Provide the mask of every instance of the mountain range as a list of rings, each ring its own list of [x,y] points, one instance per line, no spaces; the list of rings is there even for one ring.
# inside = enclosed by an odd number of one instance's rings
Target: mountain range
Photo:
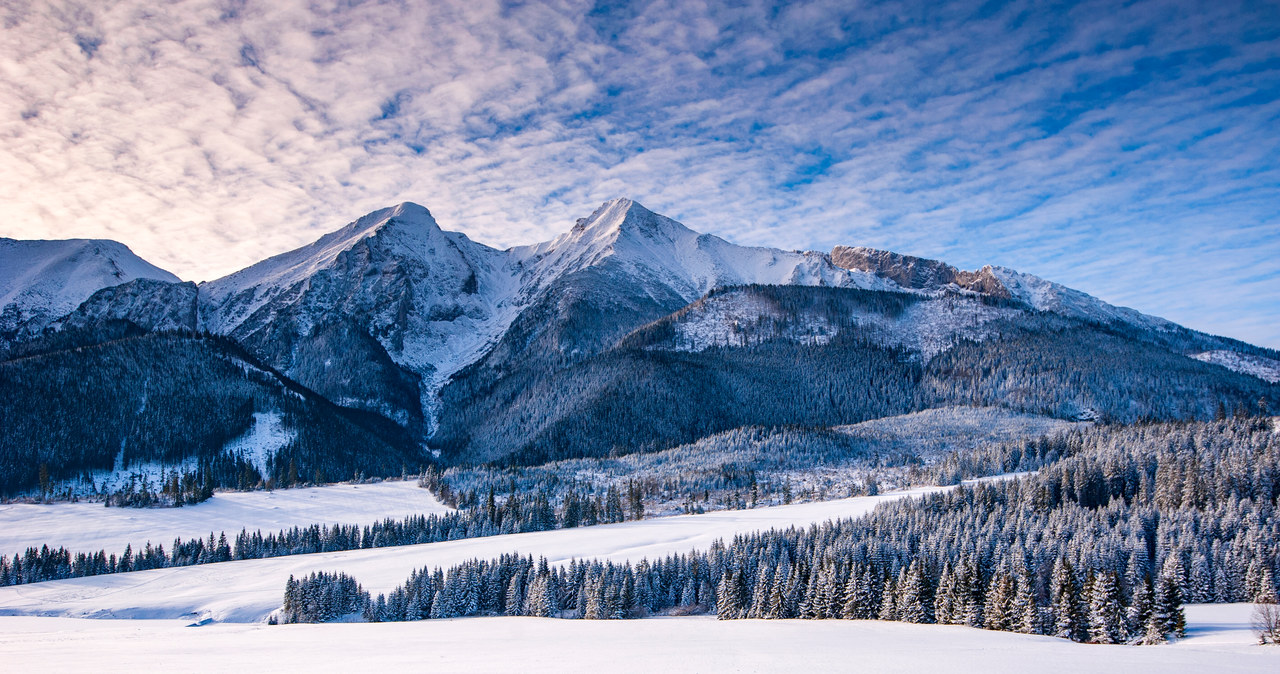
[[[208,283],[183,282],[112,241],[0,241],[0,454],[0,493],[32,488],[42,468],[58,480],[146,461],[214,461],[267,417],[284,425],[287,435],[252,465],[260,477],[341,478],[352,472],[389,473],[426,461],[535,463],[551,459],[661,449],[740,426],[833,426],[947,405],[975,403],[1064,418],[1109,421],[1204,417],[1280,404],[1280,353],[1198,332],[1002,266],[964,272],[946,263],[867,248],[839,246],[828,253],[745,247],[689,229],[628,199],[615,199],[549,242],[498,250],[441,228],[426,208],[410,203],[375,211],[310,244]],[[148,406],[148,390],[170,391],[161,413]]]

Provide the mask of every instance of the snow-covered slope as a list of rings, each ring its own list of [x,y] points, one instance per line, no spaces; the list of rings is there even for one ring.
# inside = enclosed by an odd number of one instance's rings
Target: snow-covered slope
[[[1190,357],[1203,362],[1219,365],[1233,371],[1254,376],[1271,383],[1280,383],[1280,361],[1257,355],[1228,350],[1212,350],[1206,352],[1191,354]]]
[[[413,417],[402,412],[411,401],[387,399],[386,394],[355,394],[342,389],[344,373],[330,371],[334,360],[353,347],[352,340],[374,340],[396,366],[425,380],[420,399],[410,404],[431,406],[435,389],[456,370],[475,360],[501,334],[515,314],[508,300],[515,289],[503,253],[469,240],[464,234],[442,231],[426,208],[405,202],[398,206],[373,212],[307,246],[283,254],[201,286],[202,318],[207,329],[234,337],[295,378],[342,403],[376,411],[404,423]],[[366,380],[380,375],[359,372]]]
[[[706,549],[715,541],[750,532],[798,526],[865,514],[880,503],[948,489],[940,487],[927,487],[875,496],[743,510],[658,518],[605,525],[467,539],[438,543],[301,555],[170,568],[55,581],[0,588],[0,615],[42,615],[76,617],[175,619],[193,616],[220,622],[258,622],[280,606],[282,589],[290,574],[296,577],[316,571],[342,570],[354,576],[372,593],[387,592],[404,581],[410,572],[425,566],[452,566],[474,558],[488,559],[512,552],[545,557],[554,564],[566,563],[575,558],[598,558],[624,562]]]
[[[180,281],[176,276],[139,258],[125,245],[114,241],[81,239],[57,240],[17,240],[0,238],[0,333],[14,331],[26,324],[43,324],[69,313],[99,290],[138,279],[151,279],[173,283]]]
[[[1144,329],[1160,331],[1175,329],[1176,325],[1164,319],[1142,313],[1130,308],[1114,306],[1085,293],[1035,276],[1004,267],[994,266],[983,268],[994,276],[1014,298],[1018,299],[1038,310],[1056,313],[1064,316],[1103,323],[1124,323]]]
[[[1102,323],[1124,323],[1151,330],[1166,330],[1177,327],[1166,320],[1143,314],[1132,309],[1114,306],[1087,294],[1035,276],[1004,267],[987,265],[976,271],[963,271],[943,262],[869,248],[836,246],[831,253],[831,259],[841,268],[864,271],[886,280],[903,289],[913,289],[936,295],[951,290],[998,298],[1015,300],[1035,309],[1073,318]]]

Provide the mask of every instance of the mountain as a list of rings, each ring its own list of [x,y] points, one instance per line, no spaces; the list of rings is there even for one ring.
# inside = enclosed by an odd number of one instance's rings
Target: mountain
[[[71,312],[101,289],[140,279],[148,279],[166,282],[179,282],[177,277],[139,258],[125,245],[114,241],[81,239],[22,241],[0,237],[0,341],[13,338],[20,331],[37,332],[49,322]]]
[[[342,405],[376,412],[416,432],[422,432],[424,407],[431,410],[433,386],[476,357],[511,321],[505,302],[514,291],[503,253],[473,242],[461,233],[443,232],[425,207],[407,203],[374,212],[319,240],[200,287],[202,329],[232,337],[284,373]]]
[[[1186,356],[1221,348],[1273,360],[1275,353],[1191,331],[1038,278],[996,266],[969,273],[939,262],[868,249],[838,248],[830,254],[741,247],[691,230],[626,199],[611,201],[553,241],[509,251],[521,268],[526,305],[493,349],[454,376],[441,391],[439,428],[430,441],[449,461],[542,460],[664,448],[741,425],[836,425],[956,403],[982,403],[1068,418],[1130,420],[1212,415],[1220,403],[1240,408],[1277,392],[1256,379],[1204,365]]]
[[[201,360],[214,345],[199,335],[219,335],[280,379],[334,406],[335,414],[382,420],[418,447],[429,446],[446,462],[507,461],[521,462],[664,449],[741,426],[832,426],[946,406],[979,404],[1068,419],[1206,418],[1226,409],[1254,409],[1260,400],[1279,405],[1280,353],[1197,332],[1001,266],[964,271],[942,262],[866,248],[838,247],[828,253],[739,246],[694,230],[627,199],[616,198],[550,241],[500,251],[441,228],[428,210],[411,202],[375,211],[307,245],[198,286],[162,274],[102,277],[100,259],[123,259],[123,255],[88,255],[70,269],[10,285],[28,297],[43,296],[32,288],[56,288],[57,273],[96,279],[32,320],[10,357],[37,355],[86,345],[83,335],[180,333],[193,340],[183,358]],[[398,442],[378,456],[414,461]],[[272,414],[281,406],[263,403],[253,414]],[[20,310],[33,317],[35,301],[26,301]]]

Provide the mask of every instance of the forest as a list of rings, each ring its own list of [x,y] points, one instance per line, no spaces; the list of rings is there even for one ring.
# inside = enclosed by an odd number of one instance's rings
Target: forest
[[[1280,439],[1269,418],[1243,417],[1210,422],[1148,424],[1129,427],[1097,427],[1022,446],[988,450],[968,464],[1006,469],[1047,460],[1038,472],[1020,478],[958,486],[944,493],[883,504],[868,516],[810,527],[742,536],[701,552],[624,565],[585,559],[558,566],[516,555],[415,572],[400,588],[374,598],[362,594],[360,614],[367,620],[411,620],[474,615],[536,615],[569,618],[607,619],[708,612],[723,618],[854,618],[968,625],[1102,643],[1155,643],[1182,632],[1184,602],[1239,602],[1274,596],[1280,552],[1273,543],[1280,538]],[[319,619],[314,615],[294,614],[292,620]]]

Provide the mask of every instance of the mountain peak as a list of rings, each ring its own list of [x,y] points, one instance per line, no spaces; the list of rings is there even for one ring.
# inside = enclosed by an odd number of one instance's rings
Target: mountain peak
[[[604,239],[614,243],[623,238],[639,238],[647,240],[664,240],[671,242],[696,234],[679,222],[650,210],[632,199],[620,197],[605,202],[586,218],[578,220],[569,235],[574,237],[589,240]]]
[[[393,206],[376,210],[365,215],[332,235],[340,239],[349,240],[371,236],[390,228],[399,231],[403,230],[431,234],[442,230],[428,209],[416,203],[407,201]]]

